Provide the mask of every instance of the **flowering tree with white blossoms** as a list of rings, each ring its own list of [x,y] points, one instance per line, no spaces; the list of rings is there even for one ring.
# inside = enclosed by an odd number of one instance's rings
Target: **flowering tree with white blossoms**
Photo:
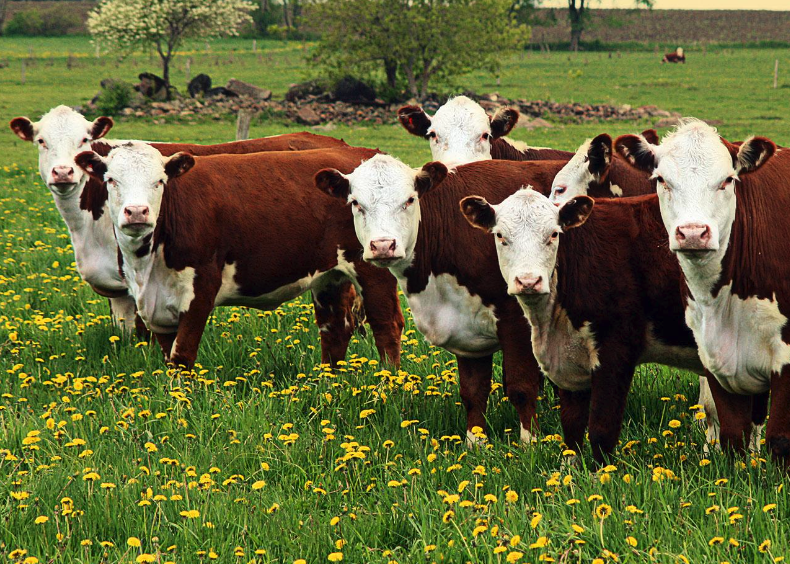
[[[103,0],[89,15],[87,25],[92,36],[100,45],[114,51],[129,52],[138,48],[155,47],[162,61],[163,78],[170,91],[169,69],[172,58],[184,39],[190,37],[210,38],[237,35],[239,26],[253,20],[248,13],[257,7],[247,0]]]

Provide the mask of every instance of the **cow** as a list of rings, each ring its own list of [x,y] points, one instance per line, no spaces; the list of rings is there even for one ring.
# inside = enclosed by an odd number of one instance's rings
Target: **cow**
[[[521,441],[532,442],[536,431],[536,403],[542,377],[529,347],[529,327],[516,300],[507,294],[507,288],[498,273],[494,245],[482,233],[473,231],[454,210],[462,197],[480,192],[495,200],[501,200],[529,182],[548,192],[553,176],[564,165],[563,161],[512,162],[487,160],[459,166],[449,176],[445,164],[432,161],[416,171],[391,156],[377,155],[349,174],[333,169],[322,170],[315,176],[316,187],[352,207],[356,234],[364,250],[362,259],[393,272],[406,297],[416,326],[428,341],[453,353],[457,356],[461,398],[467,413],[467,440],[470,445],[478,442],[485,427],[485,410],[491,387],[493,353],[503,351],[503,378],[507,396],[519,414]]]
[[[602,134],[581,145],[576,154],[556,176],[553,182],[549,200],[556,205],[560,205],[577,196],[589,195],[596,198],[603,197],[624,197],[656,193],[656,182],[650,175],[631,166],[628,162],[613,151],[613,143],[609,134]],[[709,387],[707,378],[703,372],[699,378],[700,391],[698,402],[706,415],[705,421],[707,444],[718,444],[719,434],[719,423],[715,405]],[[758,451],[767,407],[764,401],[754,403],[753,426],[750,442],[750,451]],[[656,146],[660,141],[656,131],[648,128],[641,135]]]
[[[686,321],[694,334],[719,415],[722,447],[739,452],[744,451],[744,438],[749,433],[754,400],[770,391],[772,399],[765,440],[771,455],[786,464],[790,455],[790,323],[790,286],[787,263],[790,228],[785,216],[790,202],[790,152],[777,150],[772,140],[755,136],[736,146],[721,138],[715,129],[699,120],[687,119],[658,146],[638,135],[623,135],[615,141],[615,149],[634,166],[656,177],[657,193],[670,249],[675,253],[683,273]]]
[[[633,198],[594,200],[588,196],[577,196],[558,206],[541,194],[526,187],[494,206],[481,196],[469,196],[460,201],[461,211],[472,226],[495,235],[499,267],[510,295],[515,295],[531,326],[531,347],[544,373],[559,389],[564,442],[579,453],[587,424],[594,459],[599,463],[612,453],[620,436],[627,395],[636,366],[642,363],[659,363],[701,373],[702,369],[693,336],[685,324],[680,289],[680,269],[667,246],[656,195]]]
[[[122,269],[141,318],[157,338],[170,364],[192,368],[206,322],[214,306],[235,305],[271,310],[311,289],[317,307],[316,314],[322,337],[322,361],[331,363],[343,359],[354,327],[344,308],[327,307],[350,280],[361,295],[381,359],[398,365],[401,333],[404,325],[394,277],[355,258],[360,254],[349,211],[336,201],[313,202],[308,193],[315,171],[331,165],[349,171],[378,152],[372,149],[340,148],[290,152],[272,152],[236,155],[193,156],[185,152],[166,157],[149,144],[134,142],[115,147],[106,158],[90,150],[76,155],[76,164],[107,187],[106,212],[111,220],[122,259]]]
[[[79,152],[89,148],[106,155],[117,142],[103,139],[114,124],[110,117],[100,117],[91,122],[79,113],[66,106],[59,106],[49,111],[36,123],[25,117],[14,118],[10,123],[11,130],[22,140],[36,144],[39,152],[39,171],[42,179],[52,194],[56,206],[68,228],[75,255],[77,271],[96,293],[109,299],[114,322],[128,332],[135,329],[135,317],[134,302],[118,269],[117,252],[112,226],[107,216],[102,216],[103,208],[87,200],[90,194],[102,196],[106,190],[75,165],[74,158]],[[260,139],[206,146],[178,143],[152,143],[163,155],[171,155],[183,150],[196,154],[238,153],[295,149],[300,150],[324,147],[347,146],[342,140],[306,133],[298,133]],[[91,189],[85,190],[86,184],[91,184]]]
[[[686,60],[684,53],[683,47],[677,47],[676,51],[672,53],[668,53],[664,55],[662,59],[662,63],[681,63],[685,64]]]
[[[447,101],[431,118],[420,106],[410,105],[398,109],[398,119],[405,129],[413,135],[427,139],[430,143],[433,159],[450,166],[491,159],[504,160],[566,160],[571,158],[574,153],[545,148],[532,148],[521,142],[506,138],[519,119],[519,111],[511,108],[502,108],[493,116],[489,116],[481,106],[466,96],[458,96]]]
[[[602,198],[632,196],[655,193],[655,181],[650,179],[648,175],[637,171],[626,162],[613,153],[612,137],[604,133],[584,142],[562,170],[557,173],[552,184],[550,199],[554,204],[560,204],[580,195],[588,195],[595,198]],[[656,130],[648,129],[641,134],[658,144],[659,140]]]

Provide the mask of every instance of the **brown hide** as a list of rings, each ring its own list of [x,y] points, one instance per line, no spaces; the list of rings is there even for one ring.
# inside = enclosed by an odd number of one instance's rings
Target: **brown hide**
[[[612,196],[611,186],[616,185],[623,191],[622,196],[626,197],[652,194],[656,192],[656,181],[649,179],[650,175],[631,166],[618,155],[616,155],[598,181],[592,180],[588,187],[588,195],[595,198],[607,198]]]
[[[491,155],[493,160],[526,161],[555,160],[563,160],[566,162],[574,156],[574,152],[563,151],[554,149],[549,149],[529,148],[525,151],[520,151],[503,138],[496,138],[491,143]]]

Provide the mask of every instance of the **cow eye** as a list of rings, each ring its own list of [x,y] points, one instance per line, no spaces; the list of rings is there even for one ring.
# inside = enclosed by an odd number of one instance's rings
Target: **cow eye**
[[[90,140],[91,139],[87,138],[88,137],[82,139],[81,144],[87,144]]]
[[[719,190],[725,190],[729,184],[731,184],[734,180],[735,179],[731,176],[726,178],[719,188]]]
[[[489,133],[486,132],[482,134],[482,140],[484,141],[488,140],[491,137]]]
[[[46,148],[46,143],[42,138],[38,139],[38,143],[42,148]]]
[[[410,206],[415,202],[415,198],[413,197],[411,197],[403,204],[402,209],[406,209]]]
[[[564,186],[557,186],[555,189],[555,194],[564,194],[567,188]]]
[[[559,232],[558,231],[554,231],[551,236],[552,241],[553,240],[557,239]]]
[[[507,246],[507,242],[505,240],[504,236],[500,232],[496,233],[496,236],[499,241],[503,246]]]
[[[660,184],[665,184],[665,179],[661,176],[660,175],[656,177],[657,182]]]

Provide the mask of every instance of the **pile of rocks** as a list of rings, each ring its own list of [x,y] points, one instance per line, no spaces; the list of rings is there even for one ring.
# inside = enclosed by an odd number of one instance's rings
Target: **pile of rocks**
[[[123,110],[122,115],[139,116],[208,116],[218,120],[241,111],[263,113],[309,126],[317,126],[325,124],[356,124],[362,122],[373,124],[394,124],[397,110],[402,104],[389,104],[378,98],[371,87],[353,78],[342,79],[331,91],[316,81],[293,85],[282,100],[273,100],[271,91],[232,78],[224,87],[213,87],[209,76],[202,74],[195,77],[188,86],[189,97],[176,96],[167,102],[156,88],[149,89],[146,101]],[[518,108],[522,115],[518,126],[530,128],[552,127],[550,120],[566,123],[577,123],[616,120],[633,120],[659,118],[656,124],[660,127],[674,124],[680,115],[649,105],[634,108],[629,105],[566,103],[539,100],[509,99],[496,93],[481,95],[468,91],[465,95],[477,100],[490,114],[503,107]],[[434,95],[421,105],[430,113],[435,112],[445,100]],[[153,80],[146,72],[137,88],[139,92]]]

